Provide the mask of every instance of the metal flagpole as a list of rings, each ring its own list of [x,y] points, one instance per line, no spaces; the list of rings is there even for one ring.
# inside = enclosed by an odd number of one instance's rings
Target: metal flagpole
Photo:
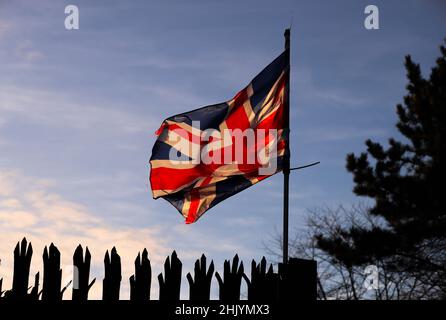
[[[290,157],[289,138],[290,134],[289,125],[289,114],[290,110],[289,101],[289,96],[290,64],[290,29],[286,29],[284,34],[285,40],[286,59],[289,66],[286,75],[286,87],[284,101],[284,128],[286,136],[287,141],[285,149],[285,153],[283,161],[284,188],[283,209],[283,264],[286,265],[288,261],[288,232],[289,210],[289,186],[290,164]]]

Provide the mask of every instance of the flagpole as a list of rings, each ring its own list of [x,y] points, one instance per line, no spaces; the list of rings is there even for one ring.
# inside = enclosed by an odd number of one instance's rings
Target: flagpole
[[[289,93],[290,67],[286,74],[286,88],[284,100],[284,128],[286,136],[287,141],[285,149],[283,168],[284,182],[283,214],[283,263],[285,266],[288,262],[288,233],[289,211],[289,186],[290,164],[289,131],[289,115],[290,111],[289,100]],[[290,65],[290,29],[286,29],[284,34],[285,40],[286,59],[289,67]]]

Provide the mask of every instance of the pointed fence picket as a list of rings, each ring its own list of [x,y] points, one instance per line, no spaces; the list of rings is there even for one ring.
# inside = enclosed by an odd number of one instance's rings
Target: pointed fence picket
[[[264,256],[259,263],[252,259],[250,277],[244,272],[244,265],[236,253],[232,261],[226,259],[223,266],[223,274],[215,272],[219,287],[219,300],[230,302],[239,301],[243,278],[246,282],[248,290],[247,301],[317,300],[317,266],[315,261],[291,258],[287,264],[279,264],[278,272],[274,272],[273,266],[267,262]],[[86,246],[85,251],[80,244],[76,249],[73,256],[73,280],[69,282],[62,288],[62,272],[60,264],[60,252],[54,244],[44,248],[43,259],[43,289],[39,291],[40,272],[35,275],[34,285],[30,287],[28,282],[33,251],[31,244],[25,238],[17,244],[14,251],[14,267],[12,289],[2,292],[3,279],[0,279],[0,302],[12,300],[47,301],[61,301],[65,291],[72,283],[72,301],[81,302],[88,300],[88,294],[96,279],[90,280],[90,274],[91,254]],[[159,299],[167,301],[180,301],[180,295],[182,275],[182,263],[174,250],[171,256],[167,257],[164,264],[164,272],[158,275],[159,293]],[[211,282],[214,276],[214,264],[212,260],[208,265],[206,256],[203,254],[195,263],[194,272],[186,275],[189,285],[189,301],[210,301],[210,294]],[[151,300],[152,270],[148,252],[145,248],[135,259],[135,272],[130,278],[130,300],[142,302]],[[102,301],[118,301],[120,297],[120,287],[122,278],[121,269],[121,259],[115,247],[110,252],[106,251],[104,261],[105,275],[103,281]]]

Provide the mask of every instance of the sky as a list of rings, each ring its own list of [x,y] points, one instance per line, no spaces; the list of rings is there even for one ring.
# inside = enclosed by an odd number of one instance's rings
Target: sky
[[[345,169],[346,153],[364,151],[364,141],[368,138],[385,143],[390,136],[397,136],[395,106],[403,100],[406,82],[403,58],[409,53],[427,76],[439,53],[438,47],[446,36],[446,4],[439,0],[371,1],[353,0],[321,1],[212,0],[126,1],[0,0],[0,163],[0,277],[4,277],[4,288],[10,288],[12,280],[12,253],[16,242],[25,236],[33,243],[32,273],[42,270],[41,251],[52,242],[60,249],[64,268],[70,269],[73,250],[80,242],[92,252],[92,277],[98,278],[89,297],[101,297],[104,252],[115,245],[122,259],[123,275],[121,298],[128,299],[128,278],[132,273],[133,261],[139,251],[148,248],[153,267],[152,298],[158,298],[157,275],[166,256],[175,249],[183,263],[183,275],[192,270],[194,261],[203,253],[215,261],[217,270],[221,270],[223,261],[238,253],[248,266],[254,257],[257,261],[265,254],[264,246],[282,226],[282,175],[278,174],[223,202],[209,211],[196,224],[186,225],[177,211],[165,201],[152,199],[148,177],[151,149],[156,138],[154,133],[164,118],[199,107],[229,100],[284,49],[283,31],[291,25],[291,160],[293,167],[321,160],[319,166],[292,173],[290,181],[290,223],[292,231],[303,228],[307,209],[365,201],[352,195],[352,177]],[[366,30],[364,9],[369,3],[379,7],[380,30]],[[64,8],[71,3],[79,8],[79,30],[66,30]],[[188,297],[188,283],[183,282],[182,297]],[[211,295],[217,296],[218,286],[214,280]]]

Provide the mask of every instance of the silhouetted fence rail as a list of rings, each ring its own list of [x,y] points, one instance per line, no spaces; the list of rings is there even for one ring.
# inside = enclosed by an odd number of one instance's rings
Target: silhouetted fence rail
[[[274,272],[272,264],[268,265],[264,256],[259,263],[252,259],[250,278],[244,271],[243,263],[236,254],[231,262],[227,259],[224,263],[222,276],[218,271],[214,274],[219,284],[219,300],[226,301],[240,301],[242,278],[247,282],[249,301],[305,300],[316,300],[317,292],[317,268],[316,261],[291,258],[288,264],[279,264],[278,273]],[[35,301],[40,299],[44,301],[60,301],[67,288],[72,284],[72,301],[88,301],[88,294],[96,279],[90,280],[90,270],[91,256],[87,247],[85,252],[80,244],[76,249],[73,256],[73,279],[62,288],[62,274],[60,252],[53,244],[44,248],[43,259],[43,288],[39,291],[40,272],[36,273],[33,287],[29,285],[29,274],[33,251],[32,246],[25,238],[17,244],[14,251],[14,265],[12,289],[7,291],[2,291],[2,279],[0,279],[0,301],[17,300],[24,300]],[[158,275],[159,291],[159,300],[178,301],[180,296],[182,273],[182,264],[175,251],[166,259],[164,265],[164,272]],[[194,273],[186,275],[189,285],[189,301],[205,301],[210,300],[210,293],[211,283],[214,273],[214,264],[212,260],[208,266],[205,254],[195,261]],[[137,301],[146,301],[151,299],[152,271],[147,249],[136,257],[134,274],[130,278],[130,300]],[[122,279],[121,270],[121,259],[115,247],[110,252],[107,250],[104,260],[105,274],[103,281],[102,300],[107,301],[117,301],[120,297],[120,288]]]

